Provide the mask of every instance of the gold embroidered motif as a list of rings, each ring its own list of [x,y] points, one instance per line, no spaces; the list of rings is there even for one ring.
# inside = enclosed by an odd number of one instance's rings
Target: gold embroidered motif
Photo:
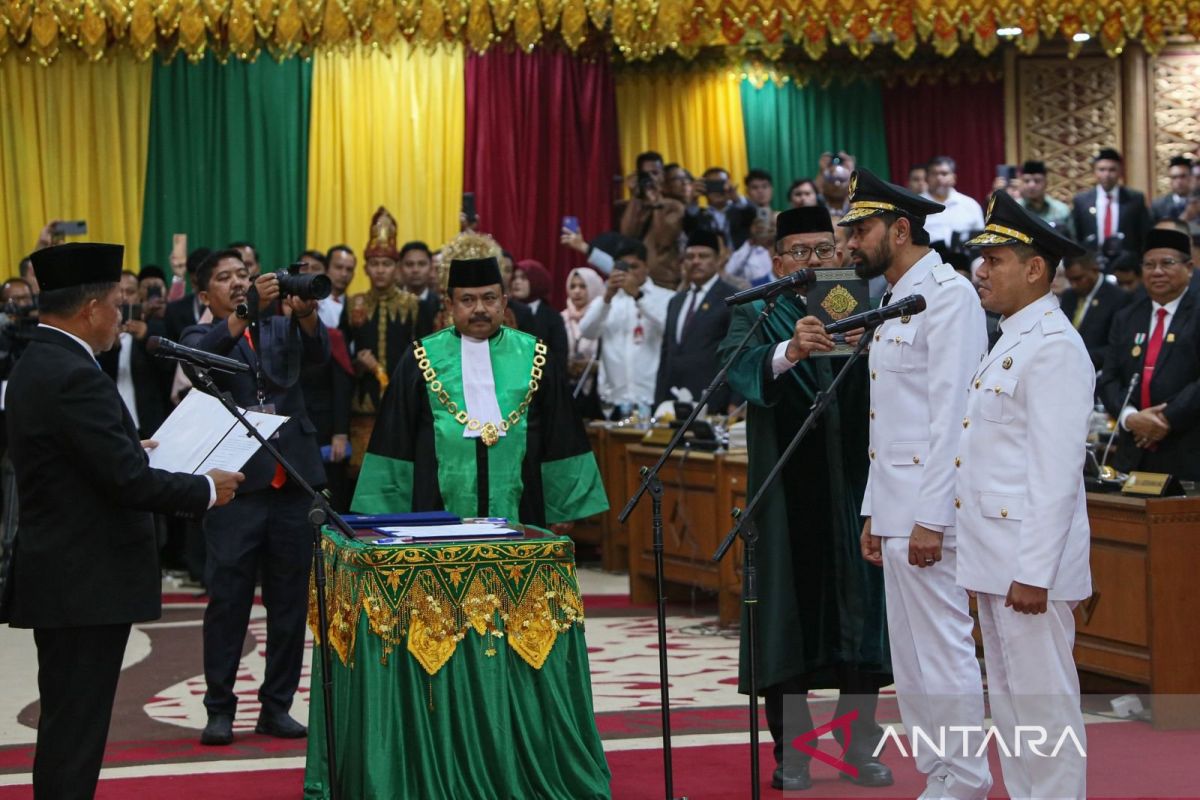
[[[822,301],[821,305],[834,321],[840,320],[850,315],[857,306],[857,302],[851,293],[843,286],[839,284],[832,289]]]

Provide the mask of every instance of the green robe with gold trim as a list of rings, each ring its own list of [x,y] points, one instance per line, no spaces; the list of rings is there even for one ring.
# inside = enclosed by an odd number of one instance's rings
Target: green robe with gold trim
[[[862,560],[859,541],[862,524],[859,514],[867,479],[869,385],[866,362],[862,357],[840,385],[834,401],[794,453],[756,512],[758,585],[758,685],[760,689],[799,678],[808,688],[838,688],[838,674],[848,667],[875,677],[880,686],[890,682],[882,570]],[[728,380],[732,389],[747,398],[748,490],[752,496],[803,423],[817,392],[827,388],[846,357],[816,357],[803,361],[776,380],[771,364],[777,344],[792,337],[796,321],[806,314],[801,300],[781,295],[774,310],[730,368]],[[726,360],[762,311],[763,300],[737,308],[718,358]],[[740,692],[748,692],[748,650],[743,636],[739,680]]]
[[[398,513],[444,509],[461,517],[494,516],[539,526],[585,518],[608,509],[607,497],[583,425],[574,409],[563,368],[548,354],[528,409],[491,448],[479,438],[464,438],[464,427],[437,397],[410,347],[395,370],[380,409],[351,506],[354,513]],[[529,391],[537,338],[503,326],[488,342],[500,414],[510,419]],[[438,382],[458,409],[464,408],[460,333],[451,327],[420,340]]]

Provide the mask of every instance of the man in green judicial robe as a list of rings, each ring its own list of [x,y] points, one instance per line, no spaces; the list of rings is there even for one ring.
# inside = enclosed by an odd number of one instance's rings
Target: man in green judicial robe
[[[866,484],[869,391],[865,358],[852,367],[823,416],[797,449],[757,511],[759,589],[757,674],[775,747],[773,787],[791,791],[810,788],[809,757],[792,746],[795,737],[814,728],[805,695],[810,689],[837,688],[842,692],[834,718],[857,711],[844,760],[857,769],[857,776],[840,775],[865,787],[891,785],[891,771],[871,755],[883,733],[874,720],[879,687],[891,682],[885,619],[882,571],[862,560],[858,543],[859,511]],[[749,492],[755,492],[806,418],[817,392],[827,388],[847,358],[825,355],[834,345],[821,322],[807,313],[803,297],[788,293],[778,297],[775,307],[728,372],[730,387],[748,400]],[[841,261],[828,211],[821,206],[789,209],[778,215],[773,271],[779,278],[803,268],[836,268]],[[763,300],[737,308],[719,358],[727,359],[763,310]],[[742,638],[739,690],[748,693],[749,647]]]
[[[609,507],[597,465],[567,385],[564,366],[555,362],[539,339],[502,325],[507,300],[496,258],[452,261],[445,303],[454,325],[415,342],[397,366],[385,393],[351,507],[357,513],[395,513],[444,509],[461,517],[492,516],[565,531],[569,522],[602,512]]]

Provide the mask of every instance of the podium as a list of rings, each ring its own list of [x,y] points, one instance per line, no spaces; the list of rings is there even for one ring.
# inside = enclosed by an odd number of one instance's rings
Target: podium
[[[1195,644],[1200,627],[1200,498],[1147,499],[1105,494],[1088,494],[1087,501],[1092,542],[1091,553],[1093,596],[1076,607],[1077,634],[1074,655],[1079,669],[1148,685],[1153,696],[1153,724],[1156,729],[1200,728],[1200,648]]]

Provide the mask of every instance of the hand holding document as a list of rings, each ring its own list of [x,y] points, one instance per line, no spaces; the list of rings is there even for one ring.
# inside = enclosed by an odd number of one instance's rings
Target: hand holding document
[[[214,469],[237,473],[261,446],[216,398],[199,391],[191,391],[151,438],[158,444],[149,453],[150,467],[169,471],[202,474]],[[243,410],[245,416],[265,438],[270,438],[290,417]]]

